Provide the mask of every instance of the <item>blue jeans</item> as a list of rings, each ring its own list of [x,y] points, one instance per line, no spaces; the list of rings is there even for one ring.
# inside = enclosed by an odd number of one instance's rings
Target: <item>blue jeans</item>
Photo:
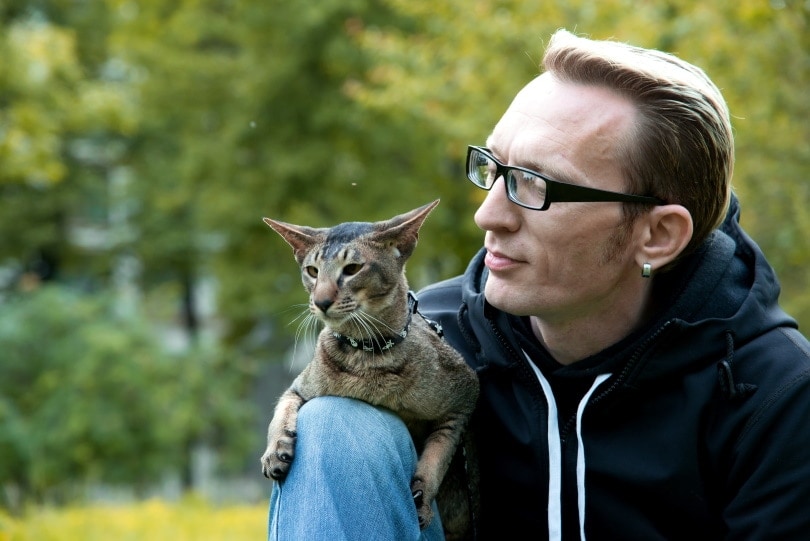
[[[299,412],[294,460],[287,478],[280,483],[274,481],[270,502],[268,539],[272,541],[323,541],[416,540],[431,541],[444,539],[440,518],[434,501],[434,519],[424,531],[420,531],[415,506],[410,489],[410,481],[416,467],[417,453],[404,423],[392,412],[352,399],[328,396],[316,398],[304,404]]]

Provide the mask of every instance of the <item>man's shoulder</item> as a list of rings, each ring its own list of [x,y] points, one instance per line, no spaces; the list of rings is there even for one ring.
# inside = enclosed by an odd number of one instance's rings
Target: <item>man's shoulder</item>
[[[450,312],[454,313],[458,311],[462,300],[462,287],[463,275],[458,276],[437,282],[427,286],[417,292],[418,305],[420,312],[433,314]]]
[[[462,285],[463,275],[459,275],[431,284],[423,288],[418,291],[419,298],[431,299],[431,301],[438,299],[442,299],[446,297],[456,297],[460,299]]]
[[[416,293],[418,300],[418,310],[426,318],[438,323],[447,342],[462,354],[470,365],[476,367],[475,355],[480,348],[477,344],[477,339],[469,327],[468,312],[464,307],[464,297],[463,292],[464,276],[461,275],[432,284],[420,290]]]

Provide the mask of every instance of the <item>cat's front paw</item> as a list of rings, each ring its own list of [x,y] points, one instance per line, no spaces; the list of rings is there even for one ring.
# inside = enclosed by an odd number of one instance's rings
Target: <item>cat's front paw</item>
[[[284,479],[287,475],[294,457],[294,450],[296,433],[288,433],[274,441],[271,441],[261,458],[262,472],[265,477],[279,481]]]
[[[418,479],[414,479],[411,484],[411,490],[414,501],[416,507],[420,530],[424,530],[429,525],[433,517],[433,511],[431,506],[431,502],[424,497],[423,482]]]

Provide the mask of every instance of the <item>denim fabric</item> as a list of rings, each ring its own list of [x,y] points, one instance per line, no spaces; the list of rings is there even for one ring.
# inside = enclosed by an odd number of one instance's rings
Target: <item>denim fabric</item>
[[[410,480],[415,468],[417,457],[413,443],[403,422],[392,412],[352,399],[328,396],[316,398],[306,403],[299,412],[294,460],[287,478],[281,483],[274,482],[270,503],[268,539],[272,541],[359,541],[382,540],[400,541],[411,540],[435,541],[445,539],[434,501],[435,517],[427,529],[420,533],[415,507],[410,490]]]

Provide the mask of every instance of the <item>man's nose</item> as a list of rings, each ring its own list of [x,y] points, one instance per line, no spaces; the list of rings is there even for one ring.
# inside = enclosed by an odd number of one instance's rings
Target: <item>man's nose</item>
[[[483,230],[490,230],[503,229],[514,230],[518,223],[517,219],[519,207],[510,201],[506,192],[503,176],[498,176],[481,204],[474,215],[474,222]]]

